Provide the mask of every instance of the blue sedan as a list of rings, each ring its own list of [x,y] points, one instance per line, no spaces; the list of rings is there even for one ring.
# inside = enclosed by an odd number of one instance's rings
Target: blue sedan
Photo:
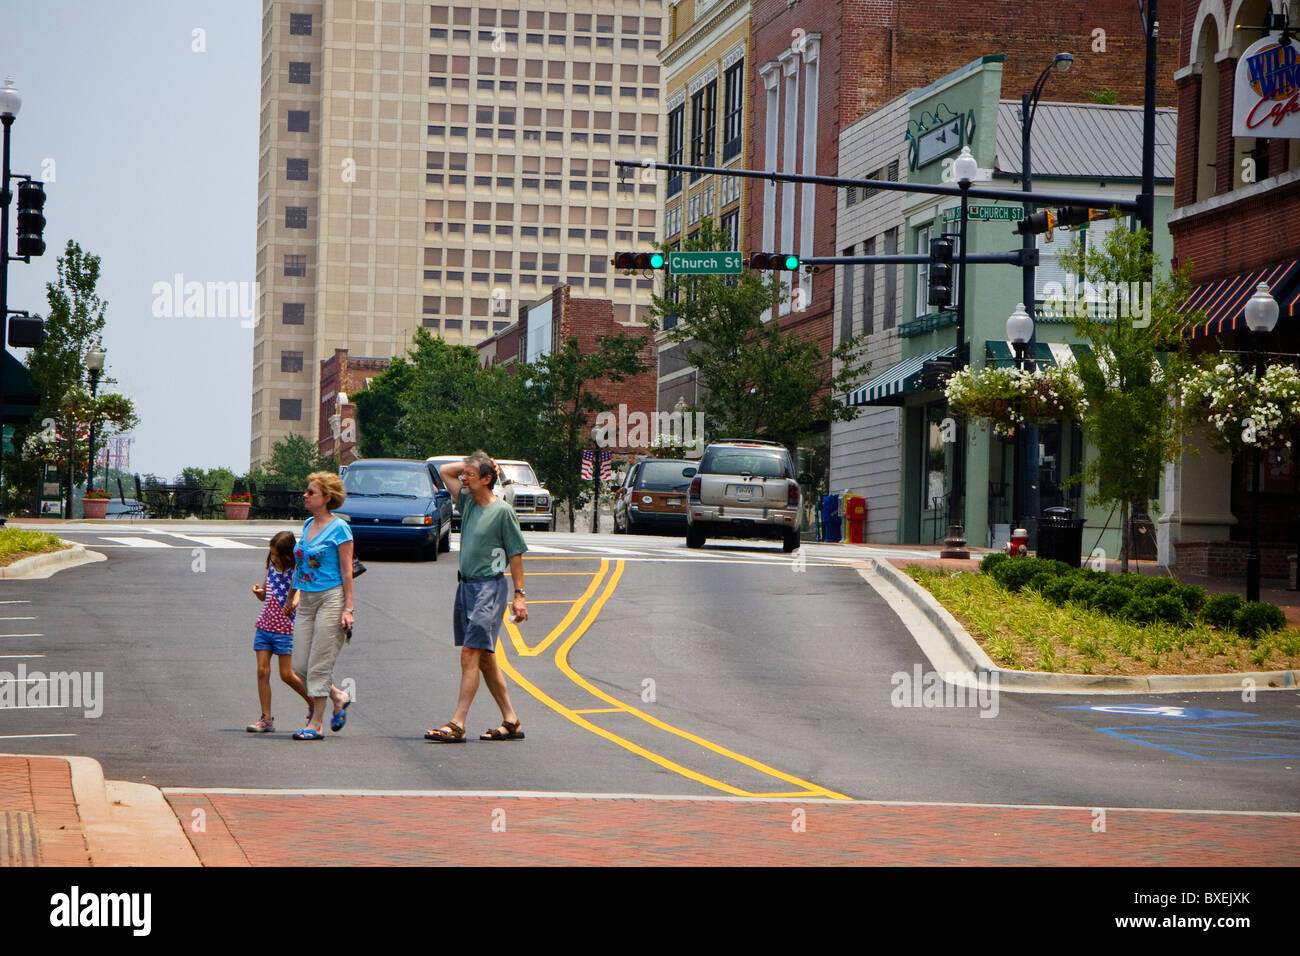
[[[337,514],[349,521],[358,550],[373,548],[398,548],[418,551],[424,556],[436,561],[439,553],[449,551],[452,522],[452,504],[450,495],[436,471],[424,461],[393,459],[363,459],[341,468],[340,474],[347,497]]]

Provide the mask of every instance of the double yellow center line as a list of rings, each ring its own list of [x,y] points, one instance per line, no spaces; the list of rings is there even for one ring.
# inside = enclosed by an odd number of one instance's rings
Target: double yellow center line
[[[575,571],[527,572],[530,579],[541,576],[592,576],[587,588],[558,623],[538,644],[530,647],[506,612],[505,626],[514,649],[521,659],[541,656],[562,639],[553,656],[553,663],[572,683],[608,706],[571,707],[550,696],[524,677],[505,655],[505,642],[499,644],[498,662],[507,675],[534,697],[580,727],[664,768],[712,788],[736,796],[762,798],[787,797],[810,797],[850,799],[844,795],[786,773],[670,724],[606,693],[578,673],[569,662],[570,651],[596,621],[605,604],[613,594],[624,572],[626,561],[617,560],[611,572],[610,559],[600,559],[600,566],[596,572]],[[586,716],[595,714],[628,714],[663,732],[685,740],[703,749],[797,788],[778,792],[758,792],[746,790],[684,765],[592,722]],[[555,557],[525,558],[531,561],[556,561]],[[593,558],[575,558],[571,560],[597,560]]]

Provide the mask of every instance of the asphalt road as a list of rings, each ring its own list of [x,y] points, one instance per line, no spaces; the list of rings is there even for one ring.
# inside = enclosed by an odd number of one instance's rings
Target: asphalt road
[[[1078,696],[1003,694],[957,702],[969,706],[899,706],[901,689],[929,665],[895,614],[864,580],[843,547],[807,546],[799,562],[766,544],[710,543],[702,552],[688,551],[679,539],[529,533],[528,586],[531,619],[502,641],[513,699],[529,738],[523,742],[434,745],[422,733],[452,716],[459,673],[448,612],[455,585],[455,554],[433,563],[374,558],[356,590],[357,628],[335,674],[357,694],[345,731],[315,745],[290,740],[305,714],[301,701],[272,675],[277,733],[251,736],[243,728],[258,716],[251,634],[269,527],[197,532],[190,537],[138,526],[65,535],[103,550],[110,560],[63,571],[46,580],[0,581],[0,612],[0,671],[102,673],[102,715],[91,719],[68,707],[0,708],[0,752],[87,754],[102,762],[107,777],[178,787],[307,788],[851,797],[877,800],[1300,811],[1300,693],[1262,690],[1252,702],[1237,694]],[[484,688],[468,719],[473,737],[499,716]]]

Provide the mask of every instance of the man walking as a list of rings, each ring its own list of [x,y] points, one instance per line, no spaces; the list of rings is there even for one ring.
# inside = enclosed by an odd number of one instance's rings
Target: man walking
[[[461,519],[460,558],[453,621],[456,646],[461,647],[461,677],[457,708],[452,720],[425,735],[428,740],[443,743],[464,742],[467,713],[478,689],[481,675],[502,713],[501,725],[482,734],[479,740],[519,740],[525,737],[510,700],[506,680],[495,659],[495,648],[506,606],[511,603],[514,620],[527,621],[522,556],[527,550],[514,509],[492,492],[499,476],[496,464],[481,450],[462,461],[444,464],[439,472],[450,493],[456,497]],[[503,574],[508,566],[513,584],[513,602],[508,601],[509,587]]]

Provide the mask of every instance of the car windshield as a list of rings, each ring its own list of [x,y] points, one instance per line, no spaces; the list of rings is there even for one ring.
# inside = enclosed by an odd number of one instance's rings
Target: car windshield
[[[434,486],[426,468],[362,467],[350,467],[343,479],[344,489],[347,495],[368,496],[430,497],[434,496]]]
[[[534,485],[538,484],[535,474],[529,465],[523,464],[500,464],[499,468],[505,474],[506,479],[514,483],[529,485]]]
[[[676,490],[684,490],[688,488],[690,479],[684,477],[682,473],[683,469],[691,466],[686,462],[665,460],[643,463],[636,485],[638,489],[669,491]]]
[[[793,478],[792,469],[788,466],[786,455],[779,451],[755,449],[720,448],[707,451],[699,469],[701,473],[736,475],[748,473],[756,477],[769,478]]]

